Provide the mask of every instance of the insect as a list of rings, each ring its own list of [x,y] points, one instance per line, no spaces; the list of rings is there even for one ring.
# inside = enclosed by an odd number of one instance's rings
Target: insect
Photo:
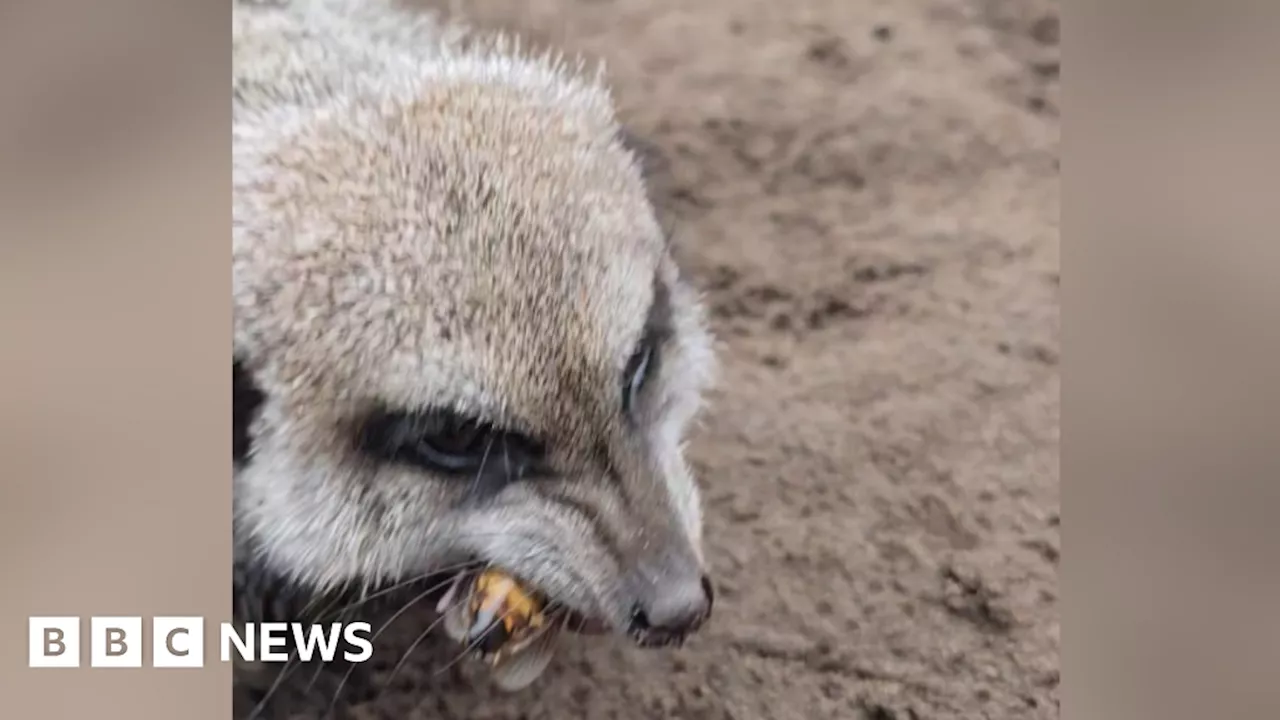
[[[467,647],[470,653],[489,666],[499,687],[509,690],[517,690],[535,681],[551,660],[557,640],[563,631],[567,617],[548,606],[538,594],[525,587],[515,578],[499,570],[490,569],[478,574],[460,574],[438,604],[437,610],[443,614],[445,631],[455,641]]]
[[[521,650],[546,629],[549,620],[543,611],[543,604],[533,593],[523,588],[516,579],[500,571],[491,569],[481,573],[473,579],[466,605],[465,635],[462,640],[492,663],[497,663]]]

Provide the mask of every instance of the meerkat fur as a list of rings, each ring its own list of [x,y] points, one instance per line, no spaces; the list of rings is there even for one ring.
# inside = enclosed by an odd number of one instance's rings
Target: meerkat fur
[[[633,626],[637,605],[687,590],[706,575],[698,485],[685,458],[684,438],[714,372],[712,348],[698,296],[679,271],[648,196],[640,164],[626,145],[602,71],[560,57],[523,51],[516,43],[381,0],[296,0],[280,4],[233,2],[233,365],[253,406],[237,409],[239,449],[234,480],[234,528],[237,566],[263,569],[308,592],[394,583],[469,560],[508,569],[561,605],[624,633]],[[414,458],[414,434],[440,411],[492,427],[478,467],[460,478]],[[641,382],[628,384],[646,342]]]

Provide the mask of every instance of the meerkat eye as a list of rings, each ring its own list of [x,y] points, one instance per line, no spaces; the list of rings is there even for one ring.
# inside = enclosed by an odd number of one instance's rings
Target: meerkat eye
[[[655,364],[657,348],[651,338],[646,337],[629,360],[623,375],[623,411],[630,414],[635,407],[637,400],[647,381]]]
[[[647,312],[640,341],[636,349],[626,364],[621,380],[623,413],[633,415],[644,389],[660,370],[661,350],[672,335],[670,289],[655,275],[653,299]]]
[[[523,434],[495,427],[478,419],[460,416],[447,410],[430,409],[414,412],[378,410],[365,419],[358,441],[359,447],[366,455],[383,461],[408,464],[418,468],[451,475],[472,475],[488,468],[516,478],[540,468],[545,454],[542,444]]]
[[[414,450],[425,463],[446,471],[462,471],[478,469],[485,461],[484,455],[493,448],[494,434],[476,420],[445,416],[436,418],[416,436]]]

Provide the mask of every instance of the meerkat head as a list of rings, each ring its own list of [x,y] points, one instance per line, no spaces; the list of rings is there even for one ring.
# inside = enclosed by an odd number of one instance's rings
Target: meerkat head
[[[397,582],[469,560],[504,568],[579,615],[638,638],[684,637],[710,614],[711,591],[702,549],[699,491],[683,454],[683,439],[713,365],[710,344],[695,294],[680,275],[655,215],[636,159],[622,141],[606,90],[555,63],[518,59],[496,52],[448,58],[384,77],[361,91],[308,97],[309,104],[238,109],[235,130],[233,293],[238,436],[235,505],[237,540],[274,571],[310,588]]]

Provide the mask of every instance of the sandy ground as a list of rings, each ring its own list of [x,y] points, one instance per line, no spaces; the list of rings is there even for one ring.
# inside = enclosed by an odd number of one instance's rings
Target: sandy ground
[[[472,20],[608,60],[626,124],[661,153],[654,189],[692,276],[708,292],[725,365],[722,383],[690,450],[706,491],[710,553],[720,590],[715,618],[705,633],[680,651],[640,651],[619,642],[574,640],[537,687],[514,696],[490,696],[467,685],[462,665],[441,673],[441,655],[421,647],[394,677],[382,672],[350,700],[355,717],[416,719],[819,719],[1057,718],[1058,714],[1059,150],[1058,9],[1050,0],[475,0],[464,4]],[[402,620],[409,641],[423,625]]]

